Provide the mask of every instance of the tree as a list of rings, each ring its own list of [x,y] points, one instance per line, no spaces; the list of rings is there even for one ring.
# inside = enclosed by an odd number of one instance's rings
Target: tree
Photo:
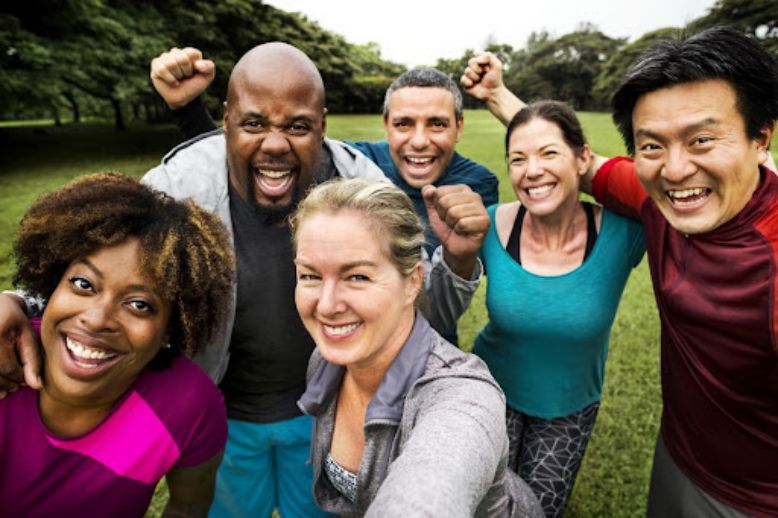
[[[631,43],[627,44],[616,50],[602,66],[594,83],[593,94],[596,106],[608,106],[612,96],[627,71],[641,54],[651,46],[662,40],[678,37],[682,29],[672,28],[662,28],[648,33]]]
[[[381,57],[380,48],[374,41],[363,45],[351,45],[350,59],[355,67],[355,71],[352,79],[353,87],[348,111],[356,113],[376,113],[381,111],[386,91],[393,81],[407,69],[402,65],[385,60]]]
[[[768,51],[778,58],[778,2],[774,0],[718,0],[707,14],[695,20],[689,24],[688,29],[695,32],[710,27],[725,25],[738,29],[754,37],[761,42]]]
[[[372,103],[380,84],[366,77],[381,73],[385,79],[402,72],[400,65],[383,60],[376,45],[354,46],[341,36],[323,29],[300,14],[283,12],[258,0],[232,0],[221,2],[206,0],[73,0],[62,1],[27,0],[4,5],[0,18],[0,70],[3,74],[0,90],[4,100],[4,116],[20,116],[33,110],[37,113],[45,107],[56,119],[61,108],[68,108],[77,122],[84,110],[101,111],[101,105],[110,107],[117,128],[124,127],[128,115],[151,118],[165,108],[154,94],[148,76],[149,60],[174,45],[198,47],[217,64],[217,76],[206,98],[208,107],[218,110],[226,96],[229,73],[238,57],[256,45],[270,41],[285,41],[301,49],[317,64],[326,85],[328,107],[333,111],[353,111],[356,103]]]
[[[547,33],[531,34],[524,52],[514,53],[514,59],[508,68],[505,79],[506,85],[520,97],[528,101],[546,98],[566,101],[578,110],[596,109],[602,107],[592,94],[593,86],[602,66],[623,43],[623,39],[610,38],[590,24],[582,24],[578,31],[567,34],[557,39],[550,38]]]
[[[80,118],[80,110],[74,90],[108,103],[113,111],[116,128],[123,129],[125,122],[122,104],[143,89],[148,89],[147,70],[150,53],[162,45],[159,35],[164,33],[162,22],[155,11],[142,3],[116,1],[111,3],[98,0],[75,0],[53,3],[40,0],[30,0],[10,6],[7,16],[15,20],[39,51],[40,58],[36,66],[31,45],[26,47],[20,54],[30,81],[27,87],[30,95],[48,99],[51,105],[61,104],[64,91],[76,119]]]

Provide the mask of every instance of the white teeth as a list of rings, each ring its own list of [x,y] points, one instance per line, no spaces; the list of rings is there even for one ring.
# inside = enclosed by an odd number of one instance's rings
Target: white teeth
[[[704,193],[706,189],[700,188],[689,188],[691,189],[677,190],[671,190],[667,191],[668,197],[675,199],[680,199],[687,198],[693,196],[698,196]]]
[[[549,184],[541,186],[527,189],[530,196],[539,196],[545,194],[549,192],[553,189],[554,185],[552,184]]]
[[[432,162],[433,158],[431,157],[422,158],[418,157],[406,157],[407,160],[412,163],[417,164],[426,164]]]
[[[66,336],[66,345],[68,349],[77,359],[92,360],[109,360],[117,355],[114,353],[109,353],[87,347],[77,342]],[[79,365],[91,368],[97,366],[93,364],[83,364],[78,361]]]
[[[350,333],[360,326],[360,323],[351,324],[342,326],[332,326],[324,325],[324,328],[327,334],[334,336],[339,336],[346,335]]]
[[[259,169],[259,172],[261,175],[276,179],[282,178],[290,174],[292,170],[279,171]]]

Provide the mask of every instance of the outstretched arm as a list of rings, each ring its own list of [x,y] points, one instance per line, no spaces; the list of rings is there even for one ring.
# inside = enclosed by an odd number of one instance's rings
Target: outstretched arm
[[[418,411],[401,424],[403,434],[406,438],[400,454],[390,467],[387,475],[366,513],[367,517],[390,516],[426,516],[471,517],[478,511],[484,516],[500,516],[505,510],[505,501],[498,497],[485,501],[486,495],[497,485],[505,484],[504,480],[496,477],[501,461],[507,450],[507,438],[505,428],[505,403],[498,388],[483,379],[453,377],[434,381],[416,392],[416,397],[423,400]],[[529,494],[532,505],[518,513],[522,516],[540,516],[540,507]]]

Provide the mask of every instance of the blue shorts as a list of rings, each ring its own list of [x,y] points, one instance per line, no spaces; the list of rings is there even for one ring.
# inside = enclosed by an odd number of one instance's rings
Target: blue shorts
[[[209,515],[216,518],[256,517],[261,518],[270,516],[276,507],[283,518],[314,517],[330,516],[315,505],[312,488],[312,467],[309,462],[312,419],[308,415],[272,423],[258,423],[228,419],[228,439],[223,459],[217,473],[215,496]]]

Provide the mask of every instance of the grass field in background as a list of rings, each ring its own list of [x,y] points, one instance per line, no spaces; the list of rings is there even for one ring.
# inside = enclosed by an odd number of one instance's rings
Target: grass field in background
[[[613,329],[601,411],[567,513],[568,517],[601,517],[644,516],[652,453],[660,416],[659,361],[659,325],[645,259],[634,271],[627,286]],[[131,126],[127,132],[117,132],[110,125],[88,124],[58,128],[43,126],[12,127],[0,124],[0,143],[5,150],[0,171],[0,287],[9,288],[13,270],[11,250],[14,233],[23,212],[38,194],[59,187],[72,178],[86,173],[115,170],[138,176],[159,162],[160,158],[179,140],[178,132],[170,126]],[[467,111],[463,137],[457,148],[460,153],[487,166],[500,177],[501,201],[510,201],[515,198],[506,177],[503,150],[504,129],[486,111]],[[335,138],[358,140],[377,140],[384,136],[380,117],[372,115],[328,116],[328,135]],[[623,146],[607,114],[581,113],[581,119],[591,145],[600,153],[608,155],[623,153]],[[462,346],[469,350],[476,335],[485,322],[484,289],[482,285],[469,311],[460,320],[459,333]],[[164,490],[155,500],[148,516],[157,516],[164,502]]]

